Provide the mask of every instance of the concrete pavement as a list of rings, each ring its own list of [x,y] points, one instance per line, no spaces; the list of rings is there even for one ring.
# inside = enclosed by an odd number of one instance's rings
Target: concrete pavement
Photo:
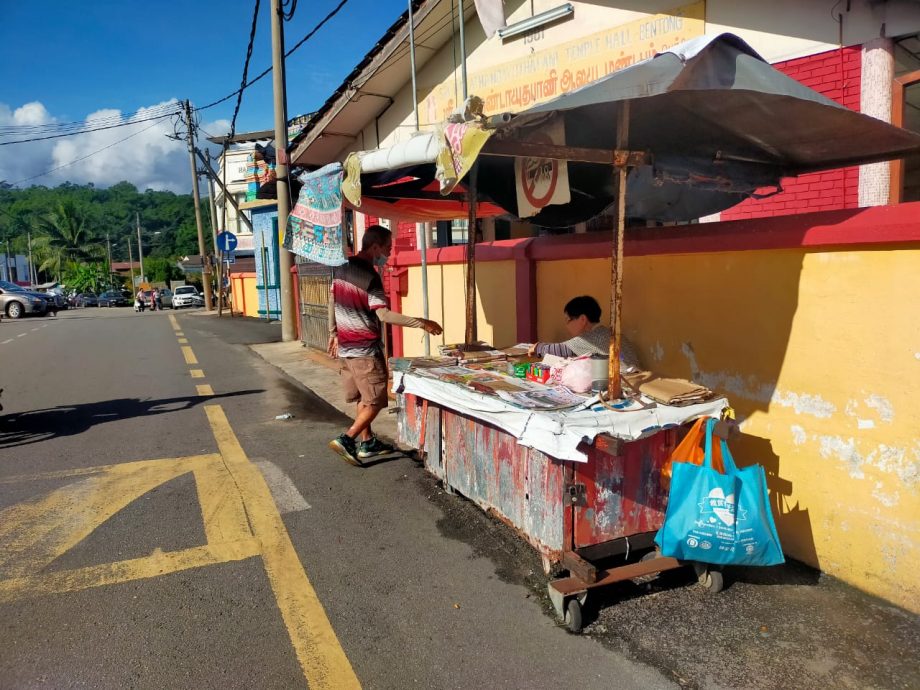
[[[810,688],[920,688],[920,659],[904,650],[920,648],[920,618],[796,562],[779,567],[728,569],[728,590],[714,596],[695,586],[688,575],[677,570],[640,585],[625,582],[594,599],[588,611],[590,619],[584,634],[612,649],[653,665],[683,687],[784,688],[791,686]],[[437,503],[446,514],[456,517],[455,534],[492,559],[498,570],[517,574],[510,580],[530,590],[533,598],[541,601],[548,616],[552,616],[545,594],[546,577],[534,566],[525,575],[514,565],[515,558],[528,562],[530,553],[504,525],[463,509],[472,507],[461,499],[437,492]],[[346,414],[352,412],[340,393],[336,364],[323,354],[303,347],[299,342],[285,343],[275,342],[250,346],[257,354]],[[395,416],[382,416],[379,432],[395,439]],[[464,529],[463,522],[477,527]]]

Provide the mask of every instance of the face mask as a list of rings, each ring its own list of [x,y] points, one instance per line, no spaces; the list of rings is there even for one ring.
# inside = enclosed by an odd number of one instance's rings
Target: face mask
[[[389,257],[386,255],[380,255],[374,258],[374,264],[379,267],[384,267],[387,262]]]

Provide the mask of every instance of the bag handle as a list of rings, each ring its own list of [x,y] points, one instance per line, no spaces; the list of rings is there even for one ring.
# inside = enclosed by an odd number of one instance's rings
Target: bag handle
[[[715,418],[709,418],[706,422],[704,452],[704,466],[709,469],[713,469],[712,464],[712,442],[713,430],[717,422]],[[720,447],[724,469],[726,474],[738,472],[735,464],[725,439],[720,439]]]

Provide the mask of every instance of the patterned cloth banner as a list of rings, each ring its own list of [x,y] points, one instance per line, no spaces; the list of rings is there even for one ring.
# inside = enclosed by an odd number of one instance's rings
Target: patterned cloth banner
[[[300,178],[303,183],[298,200],[290,214],[283,242],[284,248],[311,261],[330,266],[337,266],[346,263],[342,225],[342,189],[343,169],[341,163],[333,163]]]
[[[460,124],[448,123],[443,128],[444,142],[437,159],[437,170],[436,175],[440,183],[441,194],[448,195],[472,167],[484,145],[495,130],[485,129],[474,121]]]

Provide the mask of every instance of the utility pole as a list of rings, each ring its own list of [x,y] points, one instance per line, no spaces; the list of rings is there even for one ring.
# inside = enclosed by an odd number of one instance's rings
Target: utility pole
[[[219,231],[217,223],[218,216],[217,212],[214,181],[206,170],[206,175],[208,180],[209,190],[209,208],[212,230],[213,249],[215,256],[217,253],[217,235]],[[205,154],[209,160],[210,154],[207,148]]]
[[[32,247],[31,233],[29,230],[28,235],[29,266],[30,279],[30,283],[34,286],[37,278],[33,262]]]
[[[130,235],[127,238],[127,243],[129,260],[129,264],[131,279],[132,293],[132,297],[136,294],[136,290],[138,286],[135,281],[135,276],[133,264],[133,256],[131,246],[131,240]]]
[[[136,212],[136,229],[137,237],[140,274],[140,279],[139,284],[146,282],[143,260],[143,255],[141,235],[141,229],[139,221],[139,212]]]
[[[287,226],[290,206],[289,168],[287,154],[287,131],[283,20],[281,0],[271,0],[272,53],[273,59],[274,128],[275,132],[278,223],[279,232],[283,235]],[[280,292],[282,331],[282,341],[292,341],[296,339],[296,323],[293,304],[293,289],[291,271],[293,264],[293,257],[283,246],[279,246]]]
[[[190,160],[190,166],[193,188],[193,195],[199,252],[202,257],[206,259],[202,217],[201,213],[196,161],[195,160],[194,129],[191,112],[190,103],[187,99],[184,103],[187,128],[187,141]],[[203,288],[205,305],[208,310],[213,310],[210,279],[210,263],[206,261],[203,267]],[[218,295],[222,287],[218,285]]]
[[[113,272],[112,259],[111,246],[110,235],[108,232],[106,235],[107,248],[108,264],[108,271],[107,284],[111,290],[112,284],[112,276]]]

